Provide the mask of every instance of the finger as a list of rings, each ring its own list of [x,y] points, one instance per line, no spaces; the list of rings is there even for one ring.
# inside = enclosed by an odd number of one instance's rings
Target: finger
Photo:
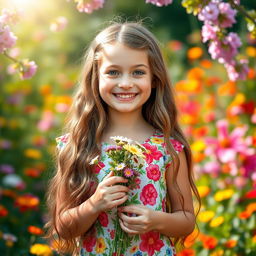
[[[130,224],[133,225],[140,224],[141,222],[141,218],[139,217],[130,217],[123,213],[119,212],[119,216],[121,220],[129,224],[130,226]]]
[[[103,179],[103,180],[107,179],[115,174],[114,173],[113,171],[109,171],[111,172],[107,174]]]
[[[120,208],[121,213],[122,212],[131,213],[138,215],[142,215],[144,210],[144,206],[138,205],[128,205],[130,206],[125,206]]]
[[[127,194],[123,192],[116,192],[118,193],[113,193],[109,195],[109,199],[113,201],[113,200],[117,200],[122,198],[126,196],[127,196]]]
[[[129,192],[129,188],[125,186],[119,185],[113,185],[115,186],[111,186],[109,189],[109,193],[124,192]]]
[[[108,178],[104,180],[105,185],[107,186],[111,186],[116,184],[117,183],[124,183],[128,182],[128,180],[122,177],[118,176],[111,176],[113,177],[108,177]]]
[[[116,207],[122,204],[128,199],[128,195],[123,196],[125,197],[115,200],[113,200],[111,204],[111,208],[110,206],[111,209]]]
[[[121,219],[119,219],[120,226],[122,229],[124,231],[130,234],[139,234],[139,232],[135,230],[129,229],[131,228],[126,227]]]

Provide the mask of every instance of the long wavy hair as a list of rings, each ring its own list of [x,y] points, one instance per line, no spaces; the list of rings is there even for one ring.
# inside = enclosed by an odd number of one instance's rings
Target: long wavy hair
[[[200,204],[200,198],[194,182],[191,150],[188,142],[179,126],[177,118],[178,112],[176,107],[174,93],[158,42],[152,33],[147,30],[140,22],[125,22],[115,22],[100,32],[91,43],[86,52],[84,59],[84,64],[82,69],[80,81],[73,96],[73,102],[65,121],[64,134],[69,133],[69,139],[67,144],[61,151],[56,150],[56,171],[53,177],[49,181],[48,189],[46,195],[46,201],[48,209],[48,221],[45,225],[46,233],[45,238],[55,242],[55,246],[60,253],[64,252],[68,252],[75,256],[77,252],[77,238],[65,239],[60,237],[56,225],[58,216],[68,209],[78,206],[92,195],[91,182],[95,182],[95,178],[90,161],[95,157],[101,153],[101,140],[109,120],[108,113],[108,107],[99,95],[99,82],[98,78],[99,62],[99,54],[105,44],[119,42],[133,49],[147,50],[148,58],[152,75],[152,92],[147,102],[143,105],[142,112],[144,119],[156,129],[162,131],[167,148],[167,152],[171,155],[174,163],[172,166],[174,174],[175,188],[179,195],[183,210],[184,211],[184,200],[179,187],[176,181],[179,167],[179,159],[170,141],[170,136],[179,141],[183,144],[188,167],[188,175],[191,188],[193,193]],[[56,196],[60,191],[66,191],[65,200],[62,204],[58,215],[56,213]],[[185,237],[179,239],[175,239],[175,243],[180,242],[183,244]],[[67,229],[66,223],[61,223],[62,227]]]

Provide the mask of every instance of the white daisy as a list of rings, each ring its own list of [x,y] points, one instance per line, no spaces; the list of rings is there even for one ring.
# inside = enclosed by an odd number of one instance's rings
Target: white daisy
[[[122,136],[113,136],[109,138],[111,139],[118,143],[120,142],[127,143],[131,144],[132,142],[132,140]]]
[[[99,155],[97,156],[91,160],[89,164],[92,165],[99,163],[98,162]]]
[[[117,170],[122,170],[125,166],[125,164],[123,163],[118,164],[115,168]]]

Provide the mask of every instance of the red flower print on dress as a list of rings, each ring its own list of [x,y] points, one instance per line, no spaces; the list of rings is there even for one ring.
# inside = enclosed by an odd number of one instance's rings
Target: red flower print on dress
[[[158,194],[154,186],[155,185],[149,184],[145,186],[144,186],[140,195],[140,199],[144,205],[148,205],[147,204],[154,206],[152,205],[155,205],[157,196],[158,196]]]
[[[154,164],[150,164],[147,168],[146,166],[147,176],[148,178],[154,180],[154,181],[158,181],[160,179],[161,173],[159,169],[159,165]]]
[[[83,241],[83,247],[86,248],[87,253],[88,252],[92,252],[93,248],[96,244],[96,237],[92,236],[86,236],[84,240]]]
[[[158,150],[157,146],[150,145],[149,143],[144,143],[146,144],[141,144],[147,149],[148,153],[145,152],[144,154],[146,157],[146,161],[148,164],[152,163],[153,160],[158,160],[163,156],[161,152]]]
[[[147,252],[149,256],[152,256],[155,252],[156,251],[160,251],[164,244],[162,240],[160,240],[160,236],[159,232],[152,231],[141,235],[140,236],[141,240],[142,240],[139,246],[140,250],[144,252]]]
[[[105,167],[105,164],[103,162],[99,162],[98,164],[94,166],[94,173],[98,174],[99,173],[101,169]]]
[[[177,152],[181,152],[183,148],[183,144],[178,141],[174,139],[171,139],[171,144],[172,142],[173,147]]]
[[[98,219],[100,223],[103,227],[107,227],[109,222],[108,219],[108,217],[106,213],[105,212],[101,212],[98,217]]]

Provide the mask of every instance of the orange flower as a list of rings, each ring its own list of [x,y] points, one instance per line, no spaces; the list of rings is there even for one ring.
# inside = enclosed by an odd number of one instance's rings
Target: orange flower
[[[17,196],[15,192],[10,189],[5,189],[3,190],[2,191],[2,195],[8,197],[13,198],[13,199],[17,197],[15,196]]]
[[[192,249],[185,249],[183,250],[176,255],[178,256],[195,256],[196,255],[194,250]]]
[[[200,196],[201,198],[207,196],[210,192],[210,188],[207,186],[198,186],[197,188]]]
[[[239,216],[240,219],[246,219],[250,217],[251,216],[250,213],[246,212],[248,211],[244,211],[240,213]]]
[[[203,50],[199,47],[193,47],[189,49],[187,53],[187,55],[188,59],[192,60],[199,59],[203,54]]]
[[[256,211],[256,203],[250,203],[246,208],[246,210],[250,215]]]
[[[29,194],[25,194],[17,197],[15,202],[15,206],[18,206],[22,212],[28,210],[33,209],[37,209],[37,208],[39,204],[39,198],[33,195]]]
[[[204,68],[208,69],[212,67],[212,62],[210,60],[204,59],[200,61],[200,65]]]
[[[216,246],[218,242],[216,238],[214,237],[208,236],[207,235],[205,239],[204,237],[203,243],[203,247],[207,249],[214,249]]]
[[[41,85],[40,92],[43,96],[47,96],[47,95],[51,94],[52,90],[52,87],[49,85],[43,85],[42,87]]]
[[[226,248],[227,247],[228,248],[232,248],[236,246],[237,242],[237,240],[231,239],[229,240],[225,243]]]
[[[256,71],[254,69],[250,68],[249,67],[248,78],[250,79],[254,79],[256,76]]]
[[[193,229],[195,230],[188,236],[186,238],[184,242],[185,247],[189,248],[190,247],[194,244],[195,241],[199,234],[199,231],[197,229]]]
[[[41,171],[35,168],[27,168],[24,170],[24,174],[27,176],[35,178],[40,176],[41,172]]]
[[[208,77],[210,78],[206,78],[205,83],[205,85],[209,87],[214,85],[215,84],[220,83],[220,81],[221,81],[219,77]]]
[[[193,160],[197,163],[198,163],[205,159],[205,154],[200,152],[195,152],[193,155]]]
[[[221,95],[234,95],[238,92],[237,91],[236,83],[231,81],[229,81],[219,86],[218,90],[218,94]]]
[[[201,80],[203,79],[205,74],[204,70],[198,67],[197,67],[190,69],[188,72],[187,76],[189,80]]]
[[[2,205],[0,205],[0,217],[4,217],[8,215],[8,210]]]
[[[205,126],[202,127],[197,128],[196,127],[193,131],[194,136],[197,137],[203,137],[207,135],[209,128]]]
[[[32,225],[28,227],[28,232],[35,235],[40,235],[44,233],[44,231],[42,229],[35,226],[32,226]]]

